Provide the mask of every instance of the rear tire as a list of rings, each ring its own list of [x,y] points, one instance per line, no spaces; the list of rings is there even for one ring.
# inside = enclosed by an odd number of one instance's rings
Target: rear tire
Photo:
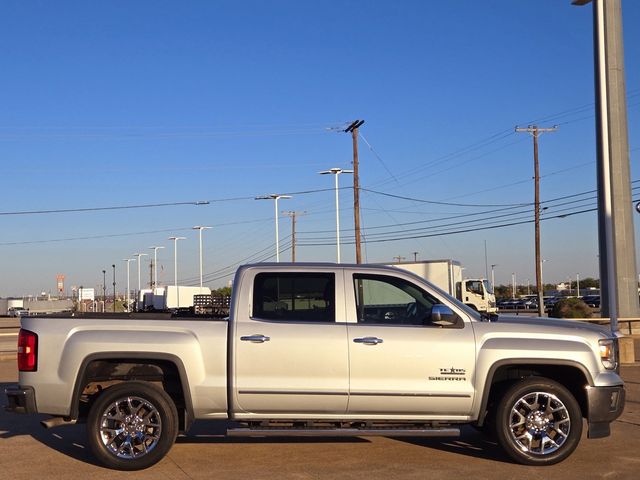
[[[176,438],[178,430],[178,416],[174,402],[165,391],[150,383],[131,381],[114,385],[101,394],[91,408],[87,422],[88,440],[91,450],[98,461],[106,467],[122,470],[138,470],[148,468],[162,459],[171,448]]]
[[[498,442],[508,455],[516,462],[527,465],[550,465],[560,462],[569,456],[578,445],[582,432],[582,416],[580,408],[575,398],[565,387],[550,379],[539,377],[531,377],[515,384],[508,389],[498,404],[495,413],[495,429]]]

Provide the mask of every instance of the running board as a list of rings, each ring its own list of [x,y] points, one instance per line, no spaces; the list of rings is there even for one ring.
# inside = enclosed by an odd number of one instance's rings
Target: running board
[[[311,428],[307,429],[297,428],[233,428],[227,430],[227,436],[233,437],[339,437],[374,436],[401,437],[456,437],[460,436],[460,428],[455,428],[409,429],[390,429],[376,428],[370,429],[348,428]]]

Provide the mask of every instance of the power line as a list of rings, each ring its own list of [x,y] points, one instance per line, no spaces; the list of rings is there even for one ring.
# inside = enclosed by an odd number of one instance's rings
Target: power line
[[[392,230],[386,232],[374,233],[369,233],[367,237],[377,239],[391,235],[396,235],[401,233],[414,232],[436,231],[440,229],[454,227],[482,222],[490,220],[489,224],[493,224],[496,218],[510,218],[514,219],[527,218],[531,215],[531,208],[527,209],[508,213],[501,215],[492,215],[470,220],[435,225],[412,229]],[[543,217],[549,217],[548,209],[553,208],[555,213],[567,211],[576,208],[576,204],[588,202],[592,205],[596,197],[591,195],[591,197],[558,203],[549,207],[545,207],[542,212]],[[378,228],[393,228],[399,226],[439,222],[446,219],[452,219],[472,216],[485,215],[495,211],[485,211],[472,214],[413,222],[397,225],[388,225],[373,227],[369,229]],[[329,241],[329,236],[323,237],[308,237],[302,240],[308,242],[303,245],[307,245],[309,241]],[[569,198],[591,192],[571,195],[558,198]],[[564,208],[557,208],[569,205],[573,205],[572,207]],[[312,233],[313,232],[301,232],[301,235]],[[637,191],[640,187],[636,186],[632,190]],[[553,199],[548,202],[556,201],[559,199]],[[404,237],[398,237],[398,239],[404,239]],[[324,233],[329,231],[314,233]]]
[[[173,206],[195,205],[196,206],[207,205],[213,203],[218,203],[248,200],[253,200],[257,195],[250,196],[234,197],[192,201],[140,204],[111,206],[62,209],[10,211],[0,212],[0,216],[8,216],[46,214],[71,213],[78,213],[102,211],[137,209],[154,208],[161,208]],[[284,193],[287,195],[300,195],[311,194],[336,190],[332,188],[319,189]],[[340,189],[349,189],[352,187],[340,187]]]
[[[9,242],[4,242],[0,243],[0,246],[13,246],[20,245],[39,244],[71,241],[84,240],[90,240],[110,238],[134,236],[171,232],[178,231],[191,230],[191,227],[185,227],[183,228],[177,228],[157,230],[136,232],[109,234],[88,236],[76,237],[71,237],[55,239]]]
[[[529,220],[515,221],[496,225],[486,226],[482,226],[471,228],[428,234],[373,240],[366,240],[366,243],[381,243],[395,241],[417,239],[435,237],[449,235],[502,228],[524,224],[533,223],[534,219],[527,219]],[[565,218],[571,216],[597,211],[597,207],[591,208],[569,213],[546,217],[541,220],[543,221],[558,218]],[[319,246],[330,245],[330,243],[299,243],[300,246]],[[344,242],[347,244],[353,244],[353,242]],[[638,198],[632,201],[637,202]]]
[[[429,200],[421,199],[399,195],[392,194],[378,191],[361,187],[361,190],[371,193],[384,196],[405,200],[417,202],[421,203],[425,203],[437,205],[455,206],[464,207],[493,207],[516,206],[520,206],[531,205],[531,203],[507,204],[469,204],[448,202],[444,202]]]
[[[198,201],[174,202],[163,203],[130,205],[118,206],[94,207],[83,208],[63,209],[34,210],[24,211],[14,211],[0,212],[0,216],[23,215],[43,214],[62,213],[90,212],[99,211],[103,211],[131,209],[153,208],[174,206],[193,205],[197,206],[212,203],[212,201],[206,200],[200,200]],[[213,200],[217,202],[222,200]]]
[[[360,138],[366,143],[370,150],[379,161],[390,176],[397,182],[398,182],[397,178],[395,176],[392,171],[388,168],[386,164],[377,152],[368,141],[362,134],[359,134]]]

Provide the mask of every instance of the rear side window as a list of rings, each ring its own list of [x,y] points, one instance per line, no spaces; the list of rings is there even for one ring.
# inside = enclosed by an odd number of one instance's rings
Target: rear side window
[[[335,281],[333,273],[260,273],[255,276],[253,292],[253,317],[270,320],[320,322],[335,322]]]

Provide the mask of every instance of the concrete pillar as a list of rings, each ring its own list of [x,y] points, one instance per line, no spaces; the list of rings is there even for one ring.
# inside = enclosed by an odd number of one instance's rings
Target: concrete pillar
[[[603,317],[612,317],[612,326],[621,318],[640,317],[636,263],[631,190],[624,69],[621,4],[620,0],[594,0],[596,92],[597,107],[598,201],[598,215],[600,254],[601,303]],[[607,187],[609,191],[610,209],[605,208]],[[610,222],[611,234],[606,234],[606,222]],[[599,46],[604,38],[604,54]]]

